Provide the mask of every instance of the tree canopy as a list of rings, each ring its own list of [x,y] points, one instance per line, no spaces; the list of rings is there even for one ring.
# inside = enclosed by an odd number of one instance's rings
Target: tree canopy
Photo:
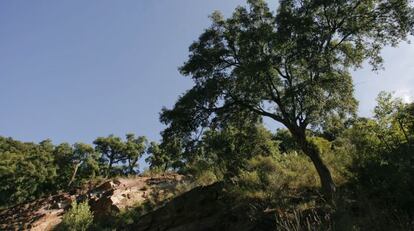
[[[333,115],[344,118],[354,115],[358,103],[353,96],[353,87],[350,69],[361,67],[364,61],[369,61],[374,70],[380,68],[382,63],[380,52],[384,46],[395,45],[406,38],[413,27],[413,11],[408,0],[337,0],[333,1],[281,0],[276,13],[271,12],[264,0],[255,1],[250,0],[247,7],[238,7],[230,18],[225,19],[218,11],[211,15],[212,25],[201,34],[198,40],[191,45],[189,58],[180,69],[181,74],[191,76],[195,85],[178,99],[173,109],[163,109],[160,120],[168,125],[164,135],[180,137],[184,140],[195,140],[202,127],[207,127],[214,123],[225,123],[226,115],[241,111],[246,111],[275,120],[286,126],[305,153],[310,157],[319,173],[323,189],[327,195],[331,195],[335,189],[329,170],[320,159],[318,151],[306,138],[306,129],[321,127],[326,118]]]

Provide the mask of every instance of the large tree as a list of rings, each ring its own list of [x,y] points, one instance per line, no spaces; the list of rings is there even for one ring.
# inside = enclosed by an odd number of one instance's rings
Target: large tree
[[[357,103],[353,95],[353,87],[350,69],[361,67],[364,61],[368,61],[374,69],[381,67],[380,49],[388,45],[396,45],[407,36],[412,27],[412,9],[408,0],[280,0],[277,12],[273,13],[263,0],[248,0],[248,7],[238,7],[230,18],[225,19],[217,12],[212,15],[212,24],[190,47],[189,60],[179,69],[183,75],[191,76],[195,85],[178,99],[173,109],[163,109],[160,120],[168,125],[163,134],[174,137],[180,137],[184,141],[194,139],[203,127],[208,127],[212,122],[216,123],[230,114],[241,111],[248,111],[264,117],[268,117],[286,126],[302,150],[313,162],[321,180],[322,188],[327,198],[331,199],[336,188],[329,170],[322,160],[318,149],[307,137],[306,129],[322,127],[324,119],[331,116],[347,117],[355,112]]]

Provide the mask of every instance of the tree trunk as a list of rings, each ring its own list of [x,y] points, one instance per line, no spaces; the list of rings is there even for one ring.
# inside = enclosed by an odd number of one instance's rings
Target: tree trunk
[[[131,161],[132,160],[128,159],[128,164],[129,174],[132,175],[133,167],[131,163]]]
[[[80,162],[76,164],[75,163],[74,171],[72,175],[71,179],[68,184],[68,187],[72,184],[75,179],[78,169],[81,164],[81,162]]]
[[[137,160],[135,160],[135,159],[131,161],[131,159],[128,160],[129,173],[130,175],[135,174],[134,168],[137,162]]]
[[[336,187],[333,181],[330,171],[323,161],[320,156],[320,152],[318,148],[315,144],[311,142],[306,139],[305,131],[301,131],[295,130],[297,131],[291,131],[297,142],[304,153],[310,158],[316,169],[320,179],[321,183],[322,190],[326,200],[330,203],[333,203],[333,200],[336,189]]]
[[[110,175],[113,163],[113,158],[111,158],[113,157],[109,158],[109,162],[108,167],[106,174],[106,177],[110,177],[108,176]]]
[[[401,121],[399,120],[401,119],[397,119],[401,132],[402,131],[405,138],[407,142],[407,144],[410,144],[410,141],[406,132]]]

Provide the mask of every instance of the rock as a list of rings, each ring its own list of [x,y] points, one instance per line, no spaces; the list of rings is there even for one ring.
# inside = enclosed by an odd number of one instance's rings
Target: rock
[[[113,189],[118,185],[111,181],[107,181],[105,182],[96,188],[94,191],[108,191]]]
[[[49,207],[52,209],[67,209],[71,204],[74,200],[74,197],[71,196],[67,194],[63,194],[55,196],[52,198],[53,204]]]
[[[104,197],[102,198],[101,198],[96,201],[90,201],[89,203],[94,214],[94,216],[98,218],[110,215],[115,212],[116,213],[120,211],[120,210],[116,205],[116,204],[112,199],[111,197]]]

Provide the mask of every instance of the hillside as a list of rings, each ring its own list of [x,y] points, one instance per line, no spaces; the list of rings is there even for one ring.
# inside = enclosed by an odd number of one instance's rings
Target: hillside
[[[89,187],[80,189],[72,193],[64,192],[35,200],[30,202],[17,205],[7,209],[3,209],[0,213],[0,230],[32,230],[36,231],[51,230],[60,223],[65,212],[69,209],[72,202],[76,200],[81,201],[88,200],[92,211],[96,219],[103,219],[110,216],[114,213],[118,213],[157,197],[161,197],[165,199],[172,196],[175,192],[177,185],[185,183],[186,181],[183,176],[176,174],[166,174],[161,176],[147,177],[141,176],[126,178],[119,178],[105,181],[97,185],[89,185]]]

